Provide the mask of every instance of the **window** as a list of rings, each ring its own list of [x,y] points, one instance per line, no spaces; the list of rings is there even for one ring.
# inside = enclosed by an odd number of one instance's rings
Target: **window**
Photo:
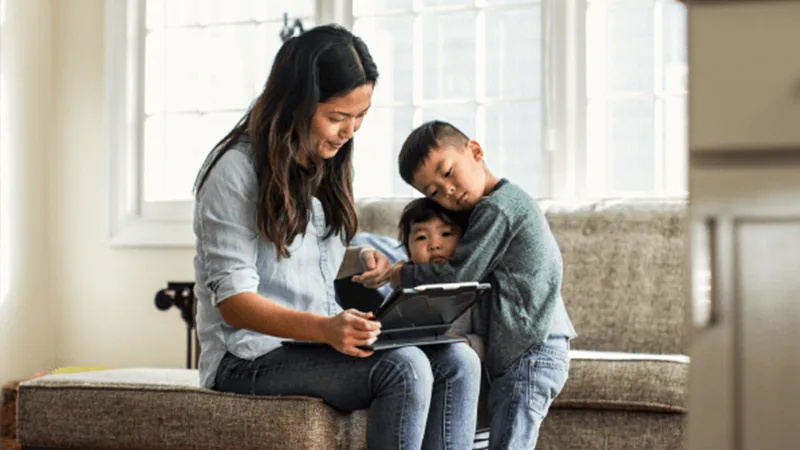
[[[113,244],[143,246],[193,245],[190,223],[193,182],[202,162],[209,151],[238,121],[262,89],[274,57],[282,43],[280,33],[284,26],[284,12],[293,20],[298,17],[306,27],[313,26],[316,9],[315,0],[294,0],[290,2],[272,0],[107,0],[107,25],[106,34],[107,94],[112,162],[111,238]]]
[[[385,197],[414,195],[397,174],[396,154],[409,131],[424,121],[436,118],[450,121],[483,145],[494,174],[509,177],[536,197],[581,198],[685,196],[686,186],[686,10],[677,0],[313,0],[282,2],[271,0],[109,0],[108,7],[109,113],[116,189],[112,201],[112,233],[117,244],[192,244],[189,223],[193,180],[206,153],[233,126],[260,91],[279,45],[284,11],[290,19],[300,18],[306,27],[338,20],[366,40],[381,72],[371,111],[355,141],[355,196]]]
[[[144,54],[144,89],[143,202],[147,205],[168,202],[191,200],[194,177],[209,150],[239,121],[252,101],[262,90],[273,60],[282,42],[280,38],[284,11],[312,26],[315,10],[313,0],[287,2],[252,0],[146,0],[146,30]]]
[[[396,175],[396,154],[408,130],[433,117],[449,121],[485,146],[487,162],[495,174],[508,177],[535,196],[591,198],[641,196],[683,196],[686,188],[686,46],[685,7],[674,0],[408,0],[389,1],[353,0],[354,32],[365,39],[382,73],[370,117],[357,139],[355,191],[377,196],[409,195],[409,189]]]
[[[686,189],[687,138],[686,131],[687,63],[685,6],[675,1],[646,1],[642,0],[610,1],[591,0],[587,6],[586,21],[587,142],[586,146],[587,194],[604,196],[635,195],[681,195]]]
[[[472,0],[439,0],[379,2],[368,0],[354,0],[354,32],[366,41],[381,72],[370,115],[356,141],[355,164],[356,171],[355,186],[356,194],[363,193],[378,197],[407,196],[413,193],[397,174],[397,153],[409,131],[424,121],[438,119],[450,121],[469,136],[479,140],[487,150],[487,160],[493,169],[509,177],[535,195],[543,192],[542,115],[542,8],[538,1],[478,3]]]

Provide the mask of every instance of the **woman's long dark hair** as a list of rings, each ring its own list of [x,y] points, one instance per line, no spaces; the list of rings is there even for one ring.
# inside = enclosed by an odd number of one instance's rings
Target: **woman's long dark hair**
[[[264,90],[236,126],[212,149],[213,159],[199,172],[195,187],[195,195],[199,193],[212,168],[223,154],[243,138],[248,138],[254,153],[259,186],[255,226],[262,238],[276,246],[280,256],[288,257],[287,245],[299,234],[304,233],[308,224],[312,196],[317,196],[322,204],[328,228],[326,238],[338,233],[349,243],[358,228],[352,189],[352,139],[342,146],[333,158],[325,160],[319,156],[311,140],[311,121],[319,103],[347,94],[357,87],[377,83],[378,71],[365,43],[344,28],[332,24],[314,28],[285,42],[276,56]],[[301,166],[296,161],[309,162]]]

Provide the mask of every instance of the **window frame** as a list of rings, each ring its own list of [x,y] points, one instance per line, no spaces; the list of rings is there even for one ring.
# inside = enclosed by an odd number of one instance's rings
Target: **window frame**
[[[192,232],[192,213],[194,204],[193,200],[149,203],[143,201],[143,172],[144,154],[142,144],[144,137],[144,112],[146,12],[146,0],[105,0],[105,94],[107,142],[109,153],[109,211],[108,242],[113,247],[159,248],[170,247],[184,248],[194,246],[195,238]],[[328,18],[327,22],[338,20],[348,14],[349,0],[317,0],[315,22]]]
[[[10,292],[11,272],[11,264],[9,240],[10,225],[9,208],[9,178],[10,156],[8,146],[8,89],[4,63],[6,58],[0,57],[0,305],[4,302]],[[5,37],[7,0],[0,0],[0,47]]]
[[[191,228],[193,201],[160,202],[156,204],[143,204],[143,153],[142,146],[144,122],[144,41],[146,33],[145,0],[106,0],[105,24],[106,124],[110,169],[109,242],[113,247],[192,247],[195,241]],[[542,93],[539,100],[542,108],[542,159],[543,175],[541,197],[569,200],[592,200],[605,197],[590,196],[588,181],[587,121],[589,100],[587,95],[586,22],[587,0],[540,0],[543,32],[542,45]],[[353,0],[316,0],[315,24],[337,22],[351,29],[354,23]],[[636,193],[630,196],[620,193],[612,198],[674,199],[686,196],[666,195],[660,190],[649,194]],[[667,161],[661,151],[661,165],[675,167],[676,161]],[[483,135],[482,124],[477,123],[476,138],[481,139]],[[415,114],[418,87],[414,86]],[[482,105],[486,100],[477,98],[472,101]],[[475,7],[484,5],[482,0],[475,0]]]
[[[180,202],[171,209],[166,204],[160,214],[147,213],[142,202],[143,166],[142,146],[144,122],[144,68],[145,0],[106,0],[105,17],[105,60],[106,78],[105,83],[107,135],[109,149],[110,179],[109,237],[111,246],[128,247],[183,247],[193,245],[194,240],[191,231],[191,202]]]

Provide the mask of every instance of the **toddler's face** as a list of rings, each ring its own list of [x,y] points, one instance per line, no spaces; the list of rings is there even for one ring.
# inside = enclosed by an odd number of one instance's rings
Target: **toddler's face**
[[[448,224],[438,217],[434,217],[426,221],[418,223],[412,224],[408,239],[409,256],[412,262],[416,264],[437,263],[445,263],[454,253],[461,236],[462,232],[459,226]]]

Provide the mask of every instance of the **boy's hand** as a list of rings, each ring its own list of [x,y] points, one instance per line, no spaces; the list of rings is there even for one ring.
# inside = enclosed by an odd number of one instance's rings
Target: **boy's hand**
[[[364,248],[359,254],[365,270],[362,274],[354,276],[351,280],[361,283],[370,288],[377,288],[389,281],[390,271],[391,267],[388,260],[384,254],[373,248]]]

